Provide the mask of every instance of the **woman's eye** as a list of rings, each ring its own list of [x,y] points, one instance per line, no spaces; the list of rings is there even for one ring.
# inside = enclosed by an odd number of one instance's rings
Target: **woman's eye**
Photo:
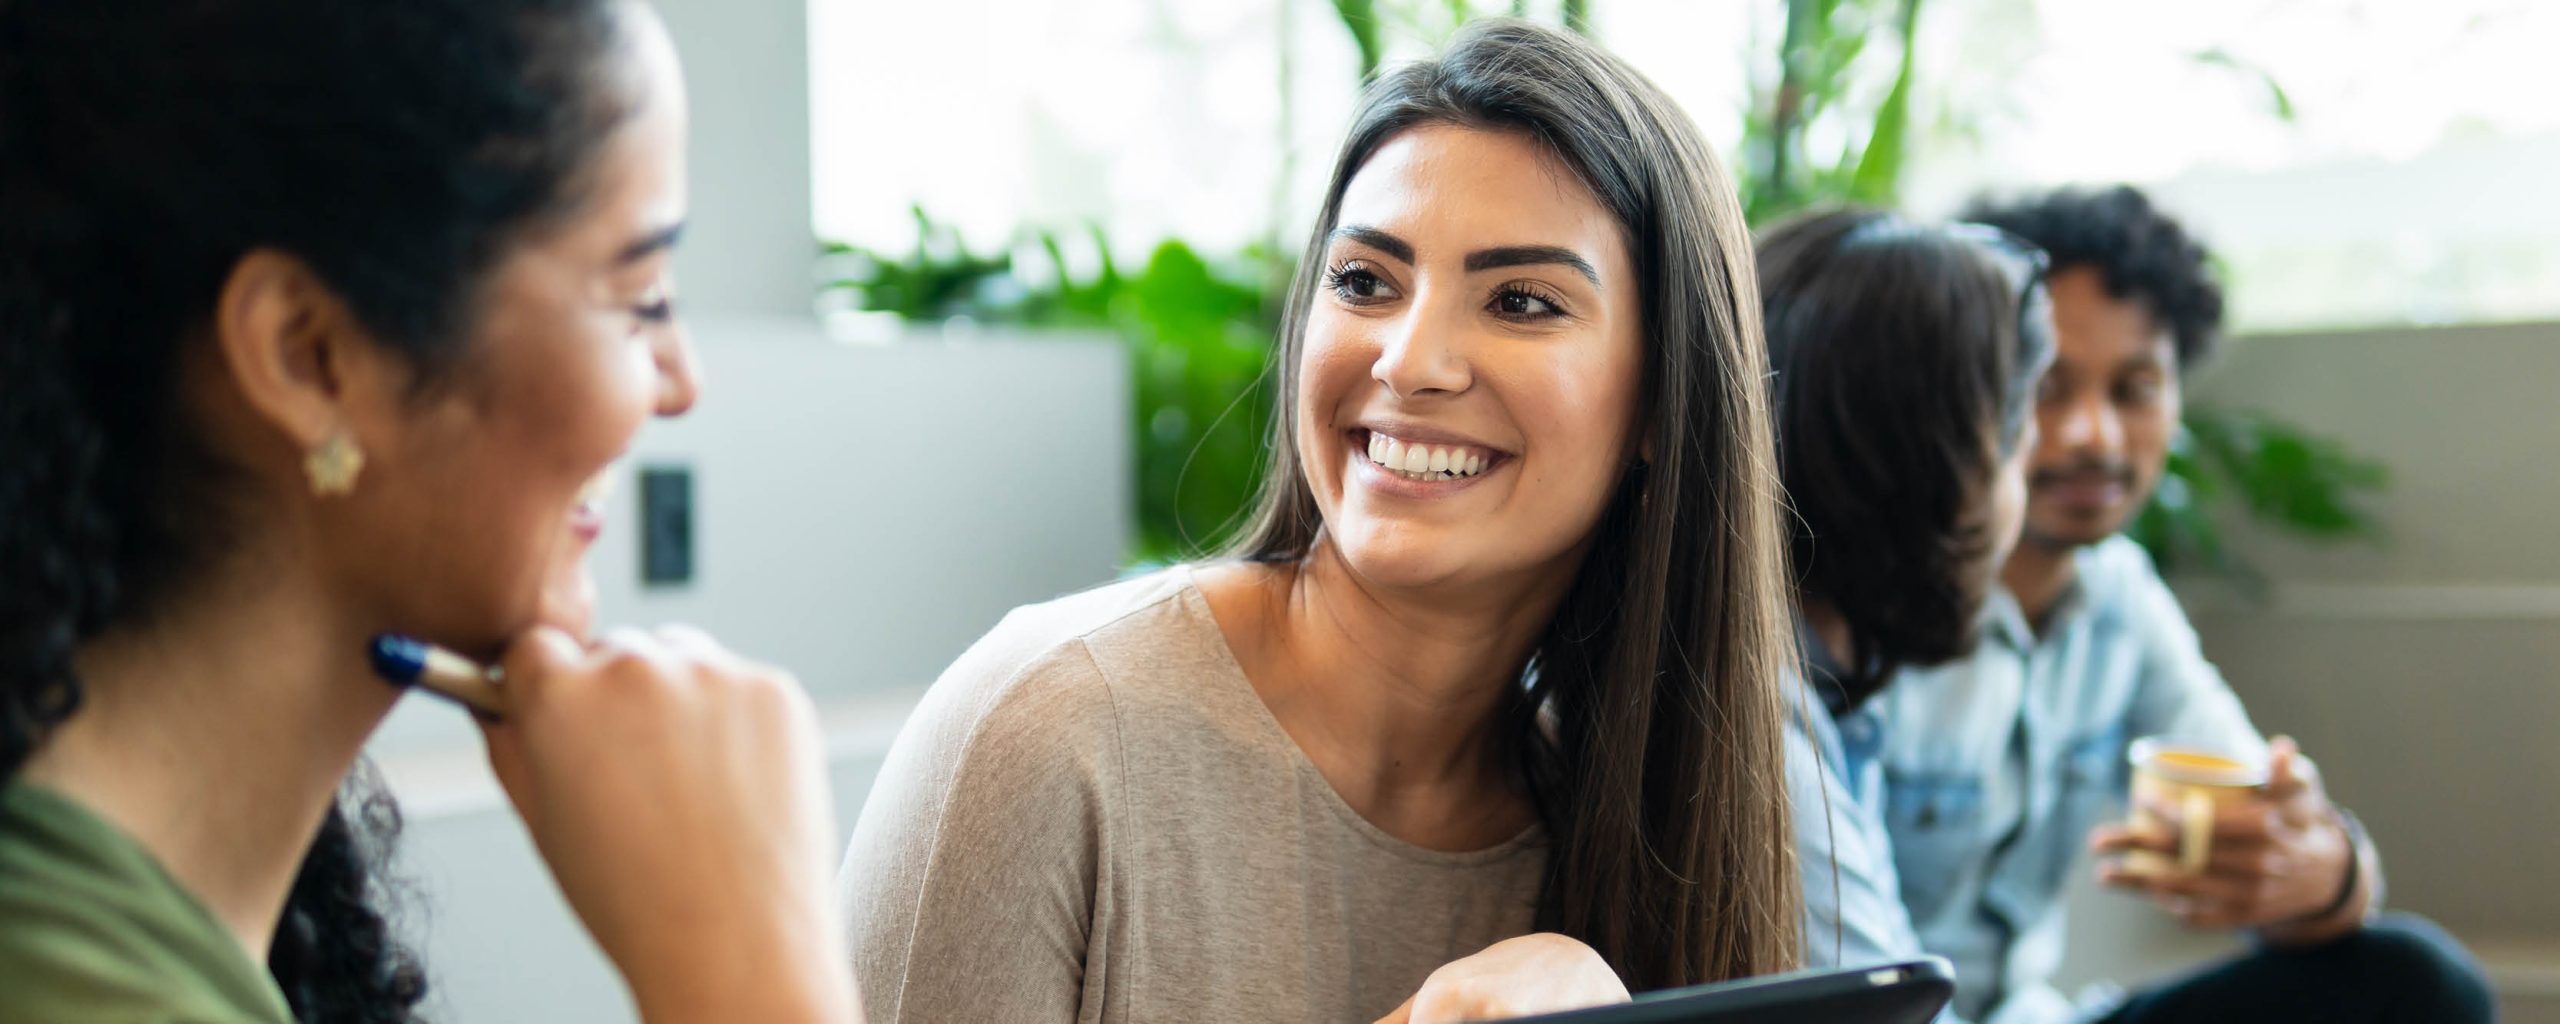
[[[1327,275],[1328,286],[1342,302],[1353,305],[1370,305],[1393,298],[1392,291],[1378,275],[1357,263],[1348,263],[1330,270]]]
[[[1499,291],[1492,301],[1492,311],[1503,318],[1518,320],[1531,320],[1548,319],[1562,315],[1562,310],[1556,302],[1530,289],[1514,286]]]
[[[672,320],[674,313],[674,301],[669,290],[662,284],[654,285],[641,295],[632,308],[634,315],[645,324],[662,324]]]

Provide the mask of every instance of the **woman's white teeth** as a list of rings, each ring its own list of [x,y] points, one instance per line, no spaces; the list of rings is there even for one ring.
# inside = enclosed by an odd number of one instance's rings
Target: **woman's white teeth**
[[[1379,466],[1417,480],[1445,480],[1481,474],[1490,461],[1490,453],[1469,447],[1410,444],[1373,431],[1369,434],[1368,457]]]
[[[575,497],[579,504],[601,508],[612,491],[615,480],[614,466],[609,463],[605,468],[600,470],[583,485]]]

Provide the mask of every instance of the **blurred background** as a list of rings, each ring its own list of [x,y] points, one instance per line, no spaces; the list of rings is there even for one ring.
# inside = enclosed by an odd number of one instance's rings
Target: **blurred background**
[[[595,564],[610,621],[699,623],[743,651],[793,668],[818,696],[829,725],[841,824],[849,827],[886,745],[921,688],[1007,609],[1215,546],[1248,496],[1266,416],[1259,379],[1285,285],[1364,74],[1432,49],[1471,16],[1514,15],[1566,25],[1606,43],[1673,94],[1723,156],[1756,223],[1817,203],[1857,200],[1941,216],[1976,194],[2123,181],[2140,184],[2215,248],[2230,280],[2232,341],[2190,379],[2189,428],[2139,536],[2177,581],[2206,645],[2265,730],[2295,734],[2384,845],[2396,906],[2434,916],[2483,955],[2511,1021],[2560,1021],[2560,892],[2539,869],[2559,862],[2560,538],[2560,410],[2560,5],[2517,0],[1239,0],[658,0],[689,66],[694,219],[679,261],[684,307],[708,372],[698,412],[644,432]],[[412,702],[377,739],[373,758],[406,806],[407,928],[429,951],[441,1018],[473,1021],[629,1020],[629,1000],[559,900],[483,766],[473,729],[447,709]],[[2137,981],[2213,954],[2220,940],[2182,935],[2137,902],[2082,892],[2073,918],[2073,977]]]

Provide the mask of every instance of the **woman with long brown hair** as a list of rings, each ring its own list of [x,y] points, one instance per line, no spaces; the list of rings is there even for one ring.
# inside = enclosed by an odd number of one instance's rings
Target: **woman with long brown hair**
[[[1013,613],[944,675],[899,740],[856,830],[844,873],[860,980],[874,1021],[1483,1019],[1626,998],[1629,992],[1782,970],[1798,956],[1799,911],[1782,769],[1781,682],[1792,650],[1751,247],[1731,186],[1686,116],[1645,79],[1585,40],[1518,21],[1472,26],[1438,60],[1391,71],[1370,88],[1341,154],[1292,294],[1280,350],[1273,455],[1252,529],[1230,554]]]

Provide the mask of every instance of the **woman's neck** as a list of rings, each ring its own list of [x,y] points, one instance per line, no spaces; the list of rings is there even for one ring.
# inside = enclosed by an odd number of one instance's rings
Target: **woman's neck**
[[[233,933],[255,962],[263,962],[292,881],[345,773],[399,694],[371,677],[364,665],[361,633],[312,580],[268,578],[214,581],[142,626],[97,637],[77,654],[84,702],[29,759],[21,778],[70,797],[128,833]]]
[[[1208,586],[1211,605],[1257,692],[1284,728],[1352,807],[1393,836],[1436,849],[1475,849],[1501,841],[1525,828],[1535,815],[1508,772],[1498,726],[1522,671],[1569,586],[1571,571],[1517,585],[1479,584],[1426,594],[1382,588],[1353,573],[1327,538],[1320,538],[1307,559],[1288,567],[1241,566],[1221,571],[1228,584]]]

